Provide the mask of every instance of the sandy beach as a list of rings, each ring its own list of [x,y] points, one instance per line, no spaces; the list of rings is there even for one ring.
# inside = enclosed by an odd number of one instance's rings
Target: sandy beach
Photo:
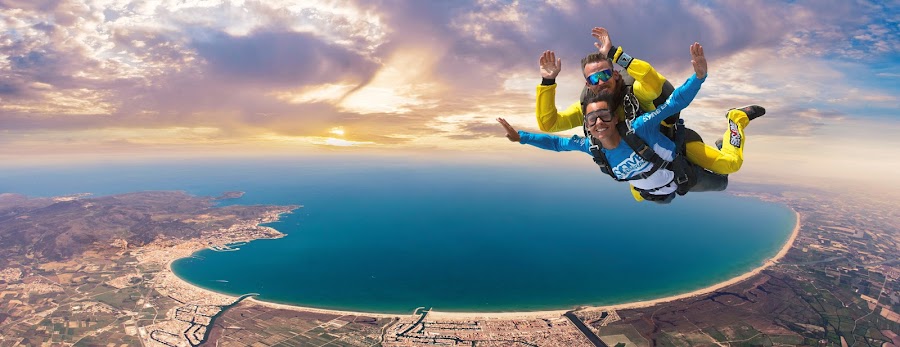
[[[279,309],[296,310],[307,312],[309,312],[347,316],[347,315],[372,317],[383,318],[388,318],[404,316],[405,315],[397,314],[371,313],[347,311],[324,309],[296,306],[284,304],[280,304],[257,300],[252,297],[247,299],[258,305]],[[414,312],[410,312],[411,315]]]
[[[796,224],[788,240],[774,257],[768,260],[762,265],[737,277],[700,289],[691,292],[650,300],[604,306],[600,306],[581,308],[585,310],[616,310],[648,307],[667,302],[688,298],[705,294],[742,282],[758,274],[763,270],[774,265],[787,254],[795,241],[801,227],[800,214],[794,210],[796,217]],[[445,312],[434,310],[429,312],[429,318],[446,319],[521,319],[554,318],[562,315],[569,310],[530,311],[516,312]],[[399,317],[407,315],[331,310],[273,303],[248,298],[255,304],[274,308],[339,315],[351,315],[375,317]],[[172,259],[166,268],[171,275],[188,287],[215,295],[226,295],[195,286],[174,275],[171,267]],[[231,296],[236,300],[237,296]]]
[[[786,243],[774,257],[768,260],[762,265],[746,273],[723,282],[718,283],[711,286],[687,293],[658,299],[624,304],[607,306],[606,308],[619,309],[625,309],[646,307],[655,305],[660,303],[678,300],[708,293],[739,283],[752,277],[758,274],[763,270],[776,264],[787,254],[795,241],[801,226],[799,213],[795,211],[796,223],[791,235]]]
[[[344,316],[354,315],[355,316],[362,316],[382,318],[388,318],[406,316],[401,314],[391,314],[345,311],[307,307],[275,303],[258,300],[253,297],[249,297],[243,302],[251,302],[257,305],[278,309],[282,309]],[[240,297],[214,291],[196,286],[182,279],[173,273],[171,265],[177,258],[168,261],[166,268],[169,276],[177,281],[182,286],[192,291],[205,293],[209,297],[220,297],[224,296],[230,298],[232,302]],[[410,311],[410,316],[414,313]]]

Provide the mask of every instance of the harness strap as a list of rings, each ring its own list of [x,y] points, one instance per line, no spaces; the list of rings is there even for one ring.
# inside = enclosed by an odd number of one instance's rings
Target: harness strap
[[[652,165],[651,169],[637,175],[630,179],[647,178],[660,169],[664,169],[668,167],[669,163],[657,154],[651,147],[647,145],[645,141],[632,131],[626,130],[622,123],[618,124],[617,129],[628,146],[643,159]],[[626,127],[631,130],[630,123],[632,122],[627,120],[624,123],[630,124]]]
[[[673,180],[671,180],[667,183],[661,186],[655,188],[649,189],[642,189],[635,187],[633,188],[636,190],[640,192],[644,192],[651,193],[656,192],[664,188],[669,186],[671,183],[675,182],[674,178]]]
[[[607,159],[605,155],[601,150],[600,146],[596,144],[592,144],[590,148],[592,153],[594,162],[598,165],[603,173],[605,173],[617,181],[624,181],[616,176],[611,169]],[[593,143],[593,138],[589,136],[589,140]]]
[[[637,98],[633,93],[633,85],[626,85],[625,93],[623,103],[623,108],[625,115],[626,121],[632,120],[640,114],[640,104]]]
[[[675,135],[676,152],[673,162],[667,161],[662,158],[635,133],[631,123],[640,111],[640,105],[633,93],[633,87],[628,84],[623,102],[623,107],[626,117],[625,121],[617,124],[617,131],[629,147],[643,159],[651,164],[651,169],[626,179],[621,179],[614,174],[605,155],[602,151],[602,147],[588,132],[586,126],[583,128],[585,136],[591,144],[590,149],[594,161],[602,171],[617,181],[627,181],[648,178],[660,169],[667,169],[671,166],[675,176],[674,180],[679,187],[678,191],[686,191],[696,182],[692,183],[690,177],[693,172],[692,168],[684,169],[690,166],[680,153],[684,153],[684,129],[683,120],[679,119],[675,126]],[[680,165],[670,165],[675,161],[684,161],[677,163]],[[660,187],[650,191],[655,191],[663,187]],[[687,184],[687,188],[681,188]],[[672,183],[668,182],[665,186]]]
[[[685,160],[683,153],[686,153],[685,142],[684,143],[685,131],[684,120],[679,118],[675,124],[675,137],[674,141],[678,152],[676,159]],[[693,174],[693,170],[689,168],[689,165],[675,165],[680,170],[672,170],[675,174],[675,181],[680,187],[690,182],[690,175]],[[687,189],[684,189],[685,192],[691,188],[687,186]]]

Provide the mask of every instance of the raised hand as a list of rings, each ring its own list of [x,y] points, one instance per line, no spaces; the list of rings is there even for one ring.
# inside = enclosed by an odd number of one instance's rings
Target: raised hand
[[[696,42],[690,46],[691,57],[691,61],[695,72],[698,79],[702,79],[706,77],[707,73],[707,62],[704,54],[703,47],[698,43]]]
[[[593,43],[597,49],[598,49],[599,53],[605,57],[607,57],[612,46],[611,40],[609,36],[608,32],[605,28],[599,27],[593,27],[591,35],[596,38],[598,42]]]
[[[561,71],[561,59],[557,59],[554,52],[549,50],[543,52],[539,59],[539,63],[541,75],[542,78],[549,79],[555,79]]]
[[[510,141],[514,142],[518,142],[520,141],[520,137],[517,131],[503,118],[497,118],[497,121],[504,127],[507,132],[506,136]]]

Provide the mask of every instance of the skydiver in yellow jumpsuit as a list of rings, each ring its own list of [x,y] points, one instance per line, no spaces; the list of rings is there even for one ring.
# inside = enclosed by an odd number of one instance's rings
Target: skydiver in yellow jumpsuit
[[[670,83],[647,62],[629,57],[620,46],[614,50],[607,29],[594,27],[591,34],[597,39],[596,45],[598,52],[589,55],[582,60],[582,68],[586,82],[580,100],[562,111],[558,111],[555,104],[555,80],[561,69],[561,60],[556,58],[554,52],[545,50],[539,59],[542,82],[537,88],[536,116],[539,127],[542,131],[553,132],[562,131],[583,126],[582,102],[603,89],[611,89],[620,101],[625,97],[625,82],[620,74],[612,67],[613,62],[623,68],[634,80],[632,87],[633,93],[640,105],[640,109],[645,112],[654,110],[665,101],[674,89]],[[701,167],[715,173],[726,175],[739,171],[743,161],[743,153],[744,129],[749,121],[746,113],[739,109],[730,109],[726,117],[729,121],[729,129],[725,132],[722,150],[705,144],[697,133],[689,129],[685,131],[685,150],[687,159]],[[621,120],[625,120],[625,113],[621,101],[615,112]],[[672,127],[678,115],[663,120],[662,126]],[[639,201],[643,200],[637,191],[632,189],[633,197]]]

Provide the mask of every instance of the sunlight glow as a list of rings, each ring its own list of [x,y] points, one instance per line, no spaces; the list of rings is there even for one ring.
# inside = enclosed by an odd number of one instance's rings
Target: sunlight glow
[[[298,104],[322,102],[332,103],[342,98],[356,86],[352,84],[321,84],[307,87],[292,91],[279,91],[272,94],[278,99],[293,104]]]
[[[440,88],[438,84],[430,79],[431,69],[440,53],[424,49],[408,49],[395,53],[375,76],[369,84],[345,98],[339,105],[342,110],[350,111],[362,114],[381,113],[390,113],[403,114],[411,111],[412,106],[421,107],[435,104],[430,96],[440,94]]]

